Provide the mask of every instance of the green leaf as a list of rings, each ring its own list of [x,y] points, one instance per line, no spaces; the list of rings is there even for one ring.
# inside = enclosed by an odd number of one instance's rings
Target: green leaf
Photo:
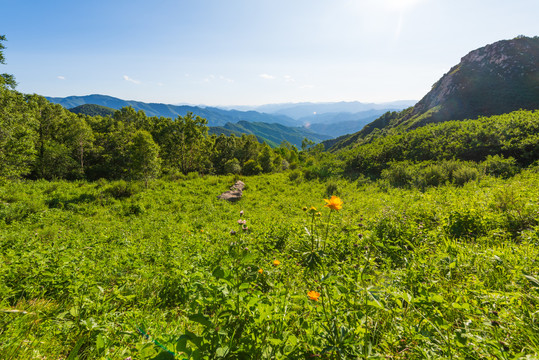
[[[207,317],[202,314],[198,313],[199,314],[196,314],[189,316],[189,320],[199,323],[208,328],[213,328],[213,324],[211,322]]]
[[[213,270],[212,275],[213,276],[218,279],[221,279],[225,277],[225,271],[219,266],[218,266]]]
[[[216,351],[215,355],[218,357],[224,357],[228,354],[229,350],[229,348],[225,346],[226,347],[220,347],[216,349]]]
[[[524,276],[530,283],[531,284],[535,287],[539,287],[539,280],[532,276],[528,275],[524,275]]]

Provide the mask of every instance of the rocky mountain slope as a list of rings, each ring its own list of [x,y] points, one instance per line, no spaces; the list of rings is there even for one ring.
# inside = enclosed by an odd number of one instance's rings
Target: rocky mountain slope
[[[391,129],[410,130],[431,123],[474,118],[501,114],[521,109],[539,109],[539,37],[530,38],[521,36],[511,40],[503,40],[472,51],[461,59],[460,63],[451,68],[416,105],[400,112],[387,113],[366,126],[359,132],[343,138],[332,147],[336,149],[350,145],[376,131],[386,132]]]

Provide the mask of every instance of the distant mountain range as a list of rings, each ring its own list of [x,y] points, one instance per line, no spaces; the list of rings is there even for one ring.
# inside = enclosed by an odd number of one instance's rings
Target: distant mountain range
[[[224,109],[251,110],[264,113],[285,115],[292,118],[297,119],[317,114],[321,114],[332,113],[336,114],[341,113],[359,113],[372,110],[377,110],[385,112],[392,110],[400,110],[414,105],[418,100],[402,100],[398,101],[379,103],[364,103],[356,101],[350,102],[325,102],[315,103],[311,102],[293,103],[269,104],[257,106],[240,106],[220,107]]]
[[[459,64],[455,65],[434,84],[432,88],[416,105],[401,112],[386,113],[364,127],[361,131],[325,142],[326,149],[331,147],[336,150],[355,145],[371,137],[395,131],[406,131],[432,123],[454,120],[472,119],[482,116],[498,115],[521,109],[531,110],[539,108],[539,37],[532,38],[520,36],[511,40],[502,40],[472,51],[462,58]]]
[[[190,112],[207,119],[210,127],[218,126],[225,127],[227,123],[234,124],[242,121],[273,124],[274,123],[291,127],[304,127],[307,132],[323,134],[316,138],[334,137],[355,132],[380,115],[388,111],[400,110],[406,107],[413,105],[416,101],[398,101],[379,104],[355,102],[316,103],[299,103],[273,104],[254,107],[237,107],[241,110],[231,108],[209,107],[186,105],[176,105],[156,103],[147,103],[136,101],[129,101],[109,96],[96,94],[84,96],[72,96],[63,98],[53,97],[47,97],[51,102],[59,104],[75,112],[81,111],[96,114],[107,110],[96,108],[80,107],[84,105],[98,105],[105,108],[118,110],[129,105],[136,110],[142,110],[149,116],[160,116],[174,118],[185,115]]]
[[[228,122],[221,126],[209,126],[209,133],[218,135],[222,134],[229,135],[233,134],[240,136],[243,134],[250,134],[255,135],[260,142],[265,142],[274,147],[278,147],[284,140],[298,147],[301,147],[302,140],[306,138],[317,143],[331,138],[331,136],[318,134],[305,127],[291,127],[275,123],[251,122],[242,120],[235,123]],[[93,116],[112,116],[116,110],[112,108],[101,105],[91,104],[84,104],[69,109],[71,112]]]
[[[226,110],[214,107],[205,107],[182,105],[182,106],[158,103],[148,103],[129,100],[125,100],[105,95],[94,94],[85,96],[71,96],[63,98],[53,97],[46,97],[49,101],[59,104],[68,109],[87,104],[93,104],[107,107],[118,110],[124,107],[132,106],[135,110],[143,110],[147,116],[157,116],[175,118],[178,116],[184,116],[189,112],[207,119],[209,126],[222,126],[229,122],[235,123],[241,121],[248,121],[272,123],[276,123],[287,126],[301,126],[301,123],[285,115],[260,113],[255,111]]]

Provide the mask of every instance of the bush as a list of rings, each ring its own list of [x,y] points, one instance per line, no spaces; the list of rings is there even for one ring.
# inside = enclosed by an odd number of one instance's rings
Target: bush
[[[261,166],[258,164],[256,160],[251,159],[244,163],[243,169],[243,173],[246,175],[256,175],[260,174],[263,170]]]
[[[232,159],[227,161],[224,165],[224,170],[226,174],[237,174],[241,173],[241,168],[239,160],[238,160],[235,158]]]
[[[490,156],[490,154],[482,164],[485,174],[499,177],[506,178],[513,176],[518,172],[518,167],[515,159],[511,157],[507,158],[507,159],[502,156],[498,155]]]
[[[451,212],[448,218],[445,230],[448,235],[453,238],[476,238],[486,233],[487,229],[487,225],[480,213],[471,207],[470,209],[459,209]]]
[[[110,184],[103,192],[109,195],[116,199],[128,198],[140,192],[142,187],[137,183],[133,182],[128,182],[124,180],[120,180]]]
[[[290,181],[300,181],[302,178],[302,173],[300,170],[296,169],[296,170],[291,171],[288,176]]]
[[[479,172],[477,168],[465,165],[458,169],[453,172],[453,181],[456,185],[461,186],[462,186],[466,183],[473,180],[477,180],[479,176]]]
[[[340,193],[339,188],[337,184],[333,182],[331,182],[327,184],[325,194],[329,197],[333,195],[338,196],[340,196]]]
[[[438,186],[445,183],[448,179],[447,174],[442,165],[434,164],[430,164],[420,172],[420,182],[425,186]]]
[[[410,164],[405,162],[401,162],[397,163],[392,163],[389,168],[382,171],[381,177],[389,182],[390,185],[396,187],[404,187],[410,185],[414,177],[411,170]]]

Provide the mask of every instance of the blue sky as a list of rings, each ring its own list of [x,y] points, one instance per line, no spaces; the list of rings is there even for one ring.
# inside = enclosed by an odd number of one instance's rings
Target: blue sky
[[[470,51],[501,39],[511,39],[518,35],[539,36],[539,1],[535,0],[272,0],[100,0],[86,1],[0,0],[2,15],[0,33],[7,36],[4,53],[7,63],[0,71],[15,75],[20,92],[62,97],[72,95],[105,94],[125,99],[152,102],[218,105],[250,105],[304,101],[321,102],[344,101],[380,102],[396,100],[420,100],[438,79]]]

